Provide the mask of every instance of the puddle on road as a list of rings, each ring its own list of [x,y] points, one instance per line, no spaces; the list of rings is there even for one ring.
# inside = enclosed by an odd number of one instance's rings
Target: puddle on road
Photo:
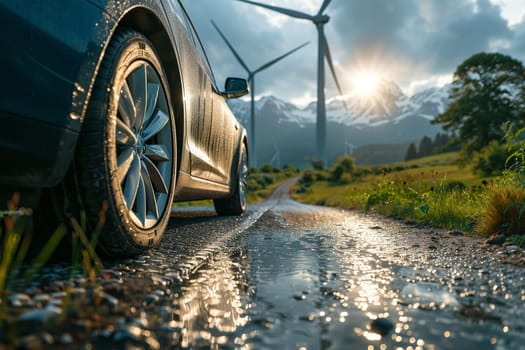
[[[525,283],[523,272],[512,268],[505,270],[492,259],[472,256],[464,252],[452,252],[448,249],[426,249],[425,242],[440,245],[424,236],[417,240],[424,248],[415,247],[413,233],[394,232],[388,233],[373,221],[355,224],[351,218],[327,225],[320,229],[297,228],[305,223],[289,223],[281,217],[269,215],[271,223],[258,224],[241,238],[241,251],[230,255],[219,253],[183,286],[174,302],[177,325],[181,328],[183,347],[265,349],[525,349],[525,293],[522,288]]]
[[[137,348],[164,349],[380,349],[525,349],[525,270],[503,265],[466,239],[455,238],[449,242],[435,233],[424,231],[358,214],[295,204],[289,202],[265,214],[252,213],[239,224],[220,217],[176,221],[176,228],[164,238],[163,244],[149,254],[111,267],[111,279],[100,283],[120,299],[121,308],[131,306],[119,314],[118,322],[112,322],[86,342],[95,349],[97,344],[121,346],[126,338]],[[48,281],[67,280],[70,270],[54,267],[41,278]],[[56,290],[64,289],[66,283],[60,283]],[[77,348],[89,348],[85,343]]]

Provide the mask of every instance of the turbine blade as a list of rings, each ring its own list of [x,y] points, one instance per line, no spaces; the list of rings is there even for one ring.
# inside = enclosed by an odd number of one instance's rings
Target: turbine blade
[[[343,92],[336,74],[331,55],[330,49],[326,38],[323,34],[323,38],[325,46],[325,55],[334,80],[338,90],[341,97],[343,97]],[[347,108],[346,104],[343,98],[342,100],[343,104],[345,108],[346,110]]]
[[[328,6],[330,4],[331,0],[324,0],[324,1],[318,13],[318,16],[321,15]]]
[[[314,17],[308,14],[294,10],[265,4],[259,3],[254,1],[246,0],[236,0],[238,1],[258,6],[277,12],[296,18],[309,20],[313,21]]]
[[[244,69],[251,75],[251,71],[231,44],[213,20],[211,20],[212,25],[213,25],[218,32],[221,37],[232,52],[233,54]]]
[[[306,42],[301,45],[286,53],[263,65],[254,71],[253,74],[254,74],[263,70],[278,62],[279,61],[295,52],[296,51],[309,44],[309,42]]]

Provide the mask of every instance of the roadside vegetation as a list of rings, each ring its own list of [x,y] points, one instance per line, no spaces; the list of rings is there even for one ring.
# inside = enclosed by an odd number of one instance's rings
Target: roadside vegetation
[[[18,207],[19,196],[16,192],[8,204],[8,211],[0,213],[3,218],[2,226],[0,232],[0,323],[5,315],[3,311],[6,306],[6,300],[5,295],[14,289],[27,286],[57,251],[58,247],[66,247],[71,257],[71,278],[80,274],[85,276],[88,283],[95,283],[97,272],[103,269],[103,264],[95,250],[100,231],[105,222],[107,206],[104,202],[101,209],[97,226],[92,234],[88,235],[86,229],[86,218],[85,213],[81,213],[80,222],[72,217],[69,229],[64,224],[60,224],[44,241],[33,242],[35,238],[30,230],[32,210]]]
[[[401,163],[382,166],[356,166],[352,157],[340,157],[330,169],[322,170],[306,169],[294,189],[294,199],[311,204],[331,206],[358,210],[371,211],[387,216],[451,230],[459,230],[483,236],[498,234],[504,235],[514,244],[525,246],[525,130],[521,129],[520,133],[509,135],[509,155],[504,162],[509,167],[499,177],[476,170],[476,166],[465,166],[460,160],[461,156],[459,152],[451,152]]]
[[[255,203],[260,202],[268,198],[273,191],[278,185],[287,180],[301,175],[299,169],[290,166],[286,166],[281,169],[277,168],[270,164],[265,164],[258,168],[251,168],[249,172],[248,181],[248,203]]]
[[[477,176],[455,164],[459,154],[454,152],[386,166],[355,166],[352,157],[340,157],[331,168],[324,170],[305,170],[295,189],[294,199],[310,204],[323,205],[376,212],[383,215],[451,229],[458,229],[471,232],[476,219],[481,213],[481,202],[489,182],[493,182],[494,178]]]
[[[447,143],[436,149],[434,153],[447,149],[456,149],[460,151],[419,158],[413,143],[407,151],[407,162],[377,167],[357,167],[352,157],[340,157],[330,169],[321,170],[313,163],[313,169],[305,170],[296,188],[295,198],[308,203],[371,211],[389,216],[450,229],[454,229],[484,236],[504,235],[509,242],[525,246],[525,68],[521,62],[508,56],[496,53],[481,53],[472,56],[459,65],[455,72],[450,97],[451,102],[446,111],[434,118],[433,123],[441,124],[447,135]]]

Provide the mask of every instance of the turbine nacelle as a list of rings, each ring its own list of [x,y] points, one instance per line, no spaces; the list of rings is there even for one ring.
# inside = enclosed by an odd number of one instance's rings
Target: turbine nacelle
[[[316,24],[325,24],[329,22],[330,18],[328,15],[318,15],[314,17],[313,16],[312,21]]]

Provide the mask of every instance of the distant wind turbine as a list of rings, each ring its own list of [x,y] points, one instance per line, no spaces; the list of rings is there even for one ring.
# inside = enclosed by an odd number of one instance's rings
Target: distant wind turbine
[[[250,83],[251,100],[250,113],[250,136],[249,140],[250,144],[250,162],[253,167],[257,167],[257,157],[255,143],[255,105],[254,101],[255,95],[255,84],[254,80],[256,74],[268,68],[279,61],[305,46],[310,42],[306,42],[290,51],[264,64],[258,68],[252,71],[248,67],[222,32],[214,21],[210,21],[232,52],[238,61],[248,74],[248,80]]]
[[[280,148],[279,148],[276,140],[274,140],[274,154],[270,162],[273,165],[277,168],[279,169],[281,167],[280,164]]]
[[[354,151],[354,150],[356,147],[355,145],[349,142],[347,138],[345,138],[345,144],[344,142],[345,148],[345,156],[352,155],[353,155]]]
[[[317,103],[316,144],[317,142],[316,153],[317,160],[323,161],[323,166],[326,166],[326,117],[325,94],[325,79],[324,62],[325,56],[338,90],[341,96],[343,95],[340,85],[335,72],[328,43],[324,34],[324,26],[329,20],[329,16],[323,14],[331,0],[324,0],[318,13],[314,16],[294,10],[260,3],[248,0],[236,0],[258,6],[287,15],[292,17],[311,21],[316,25],[318,32],[318,72]]]

